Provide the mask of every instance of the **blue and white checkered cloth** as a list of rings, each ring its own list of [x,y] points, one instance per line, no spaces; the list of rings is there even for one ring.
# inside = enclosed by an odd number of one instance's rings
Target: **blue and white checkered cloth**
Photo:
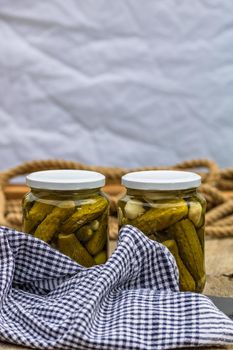
[[[99,349],[103,350],[128,349],[141,349],[145,350],[164,349],[204,345],[221,345],[233,342],[233,322],[215,307],[207,297],[199,294],[178,292],[178,271],[173,257],[166,247],[145,237],[140,231],[130,226],[126,226],[121,230],[118,247],[106,264],[89,268],[82,267],[67,257],[52,249],[45,243],[31,236],[4,227],[0,227],[0,259],[1,277],[0,336],[0,340],[42,349]]]

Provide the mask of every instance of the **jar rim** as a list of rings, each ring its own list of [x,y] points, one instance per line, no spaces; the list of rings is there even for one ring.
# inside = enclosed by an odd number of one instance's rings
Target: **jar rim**
[[[126,174],[122,177],[121,183],[127,188],[143,190],[161,190],[165,191],[174,190],[183,190],[187,189],[196,188],[200,186],[201,182],[201,176],[193,172],[182,171],[168,170],[150,170],[146,171],[131,172]]]
[[[37,189],[58,190],[74,190],[91,189],[103,187],[105,184],[105,176],[102,174],[94,171],[80,170],[58,169],[60,170],[50,170],[34,172],[26,176],[26,183],[29,187]]]

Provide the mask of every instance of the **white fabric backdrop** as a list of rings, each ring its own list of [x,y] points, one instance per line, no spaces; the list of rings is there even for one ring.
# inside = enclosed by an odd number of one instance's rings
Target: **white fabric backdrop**
[[[1,148],[0,169],[15,165],[25,160],[56,157],[76,160],[92,164],[128,166],[172,164],[181,160],[197,157],[209,157],[216,160],[221,166],[232,166],[233,132],[233,1],[215,0],[175,1],[95,0],[49,0],[0,0],[0,144]]]

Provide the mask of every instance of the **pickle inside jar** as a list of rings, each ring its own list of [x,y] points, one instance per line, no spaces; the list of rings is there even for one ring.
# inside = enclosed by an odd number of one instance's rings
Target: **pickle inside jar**
[[[204,226],[205,204],[198,195],[187,198],[181,198],[152,201],[134,201],[134,206],[129,207],[125,211],[126,205],[123,200],[119,202],[118,212],[119,218],[119,225],[130,224],[138,228],[151,239],[156,240],[167,245],[176,260],[180,274],[180,284],[181,290],[187,290],[200,292],[203,290],[205,282],[204,255]],[[128,216],[129,209],[133,210]]]
[[[24,199],[24,231],[51,244],[73,259],[87,267],[100,263],[106,262],[107,256],[107,220],[108,202],[103,196],[99,196],[94,199],[79,201],[56,201],[56,206],[54,201],[36,201],[27,205],[28,201]],[[86,246],[88,244],[88,250]]]
[[[128,212],[124,209],[127,207],[128,203],[125,205],[122,203],[120,203],[120,208],[122,212],[123,217],[120,224],[130,224],[138,228],[146,234],[152,234],[166,229],[188,215],[188,206],[185,200],[181,199],[172,199],[168,201],[159,200],[155,203],[141,202],[140,205],[138,200],[137,206],[135,206],[133,214],[134,214],[134,219],[131,220],[132,214],[127,216]]]

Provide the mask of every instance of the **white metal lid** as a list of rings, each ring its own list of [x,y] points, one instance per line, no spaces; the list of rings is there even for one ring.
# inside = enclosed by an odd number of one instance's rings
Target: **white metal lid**
[[[122,183],[125,187],[133,189],[150,190],[164,190],[162,191],[171,190],[179,190],[193,188],[197,188],[201,183],[201,178],[198,174],[191,172],[182,171],[164,170],[153,170],[151,171],[146,171],[132,172],[127,174],[122,177]]]
[[[71,190],[90,189],[99,188],[105,185],[105,176],[97,172],[92,171],[80,170],[48,170],[46,171],[42,171],[34,172],[26,176],[26,182],[28,186],[34,188],[38,189],[59,190]]]

